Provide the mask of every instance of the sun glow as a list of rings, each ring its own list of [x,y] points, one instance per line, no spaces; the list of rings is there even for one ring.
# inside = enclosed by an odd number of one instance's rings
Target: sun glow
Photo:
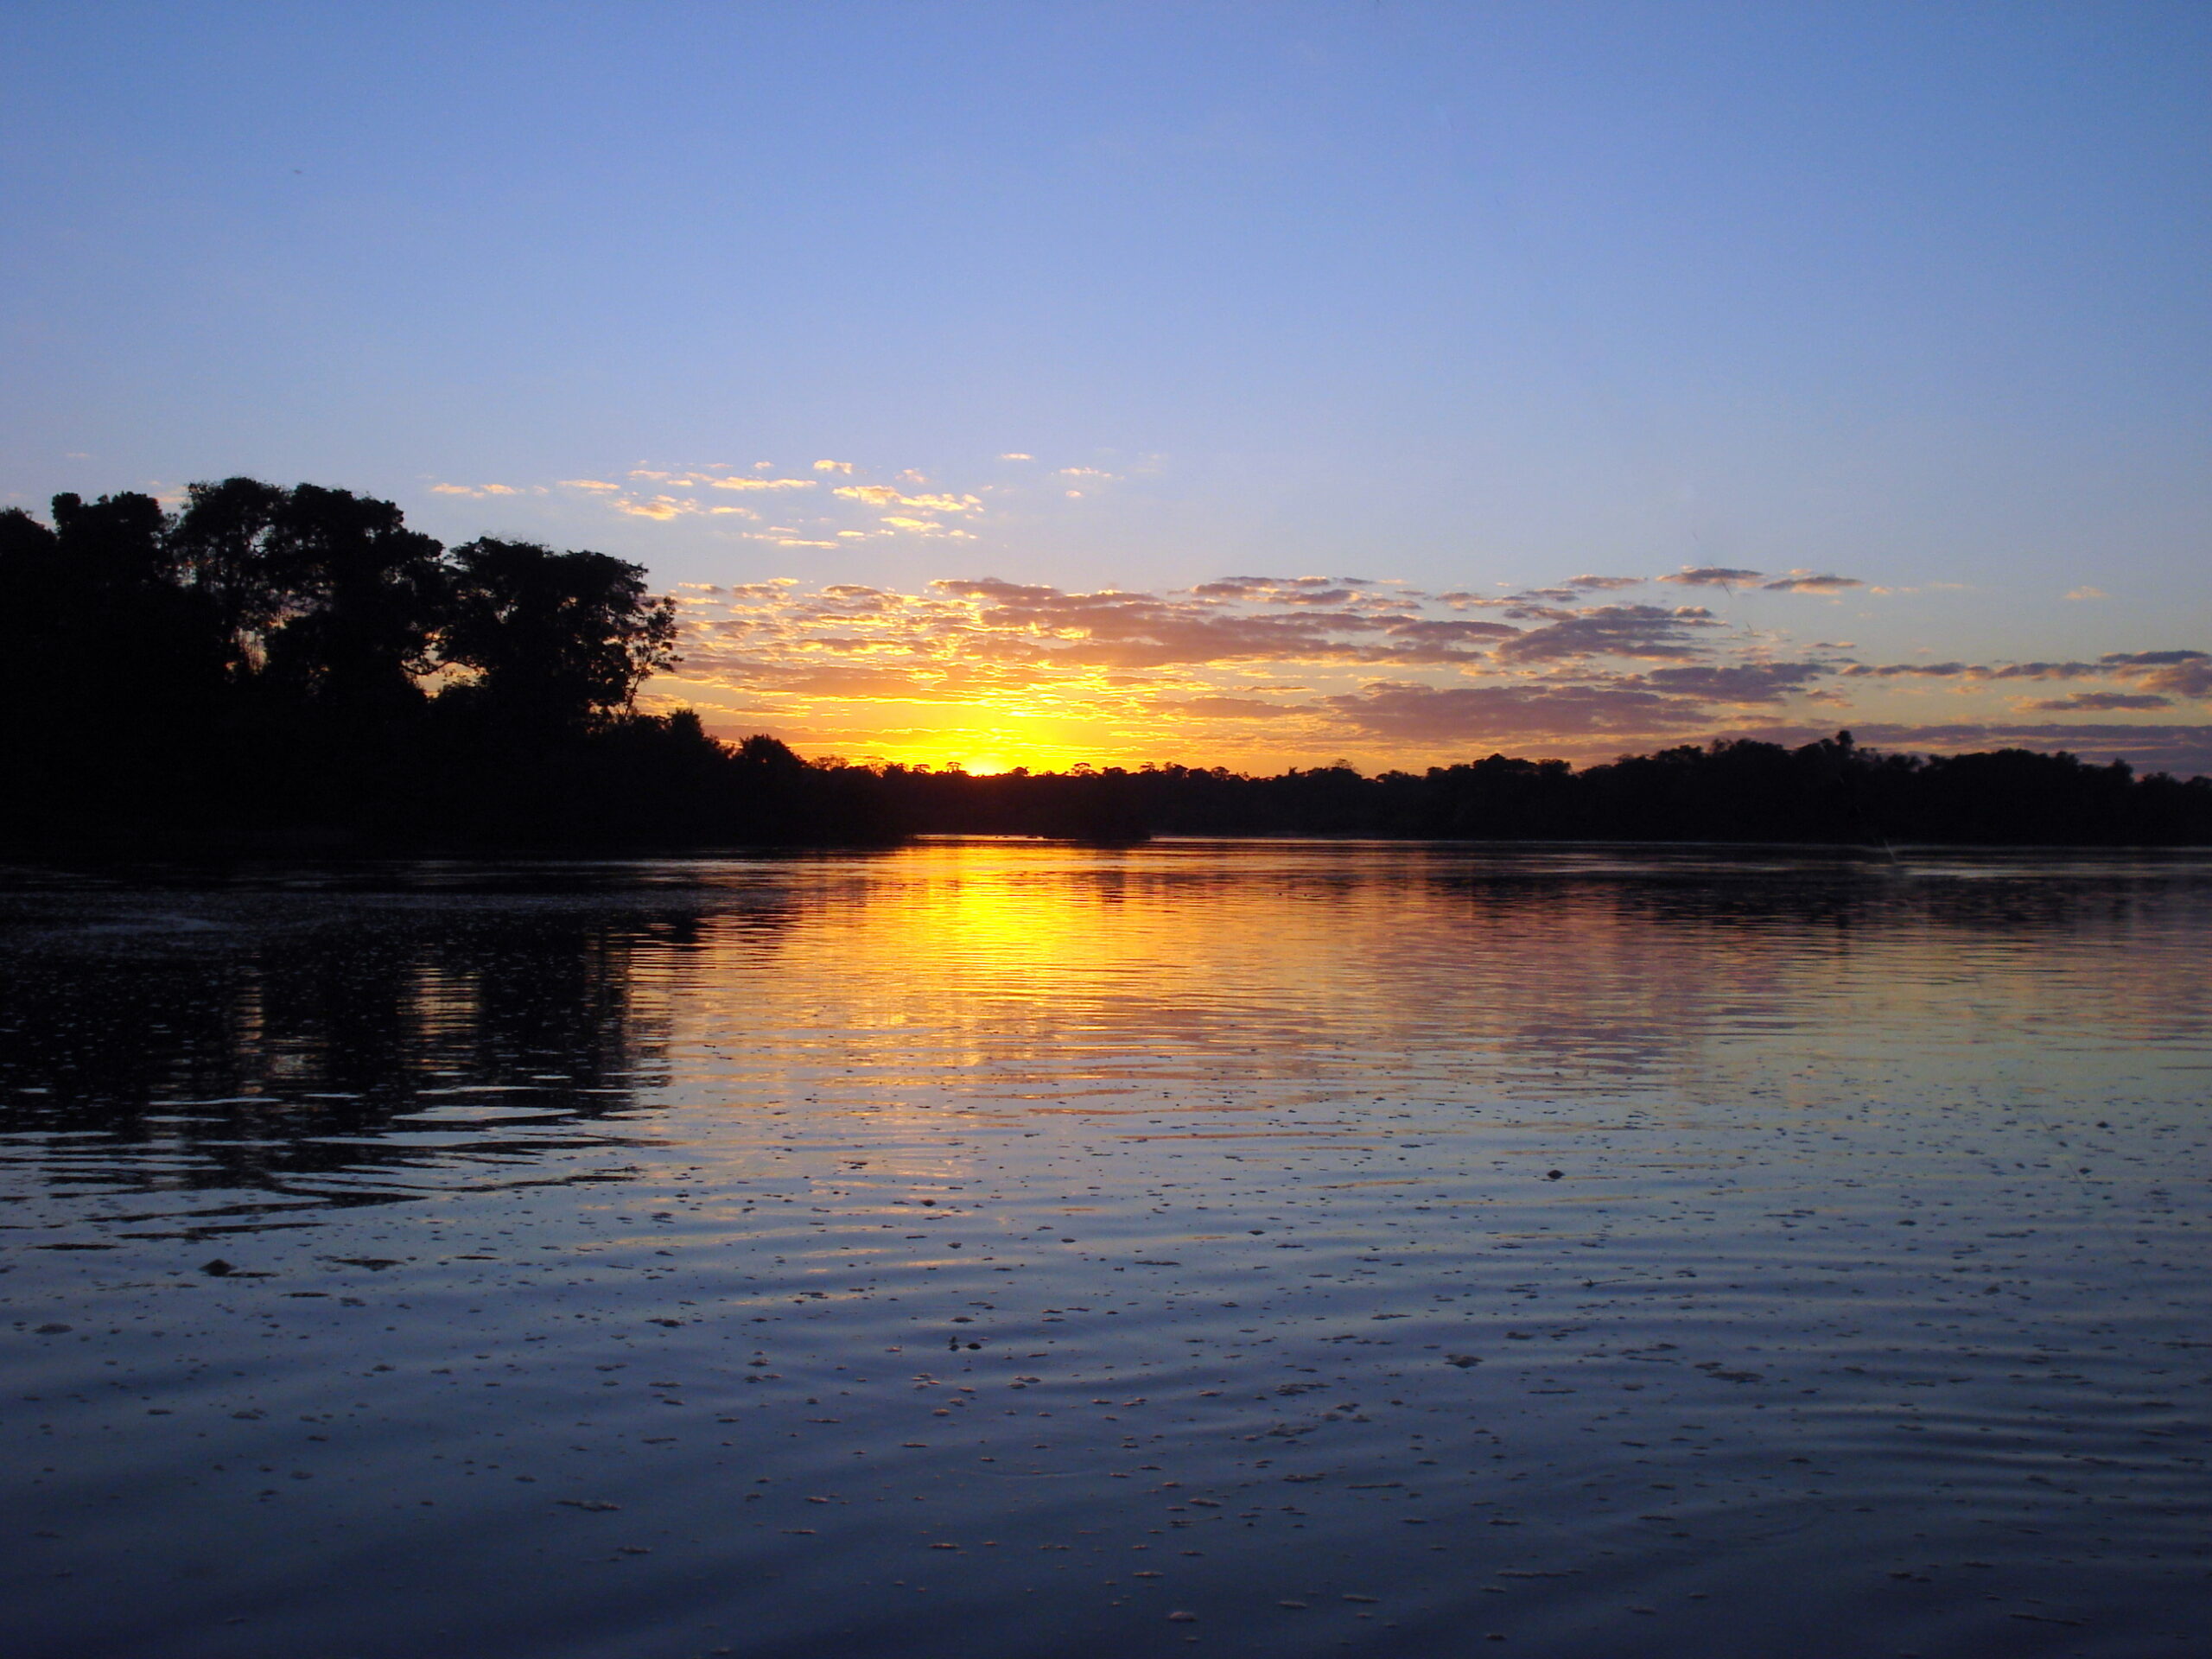
[[[1363,771],[1446,764],[1497,752],[1587,763],[1724,734],[1795,745],[1821,739],[1847,721],[1866,741],[1938,749],[2020,741],[2033,748],[2066,737],[2157,769],[2202,770],[2201,727],[2049,724],[2033,717],[2058,714],[2153,715],[2212,697],[2212,652],[2109,652],[2069,664],[1879,664],[1846,655],[1847,642],[1796,644],[1767,623],[1756,629],[1694,600],[1744,585],[1825,606],[1846,588],[1872,602],[1885,592],[1851,576],[1699,566],[1662,575],[1580,575],[1526,592],[1424,594],[1376,580],[1309,576],[1228,578],[1165,592],[1077,591],[993,578],[940,578],[913,590],[783,579],[688,592],[683,665],[652,697],[698,707],[715,734],[736,739],[765,729],[804,754],[989,774],[1179,763],[1262,772],[1349,762]],[[2009,696],[2027,671],[2081,682],[2082,692],[2031,700]],[[1982,696],[1965,725],[1958,694]]]

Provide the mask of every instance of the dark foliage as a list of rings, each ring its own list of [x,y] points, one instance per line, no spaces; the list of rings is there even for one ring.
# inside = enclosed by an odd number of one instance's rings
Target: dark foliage
[[[585,730],[597,715],[611,708],[626,707],[643,678],[673,662],[676,622],[672,601],[647,597],[640,568],[594,551],[556,554],[537,544],[481,538],[453,551],[440,656],[449,665],[476,671],[480,677],[446,694],[477,704],[479,713],[524,741],[537,741]]]
[[[1111,841],[1172,835],[1287,835],[1505,840],[1628,840],[1796,842],[1866,846],[1891,842],[2081,845],[2212,844],[2212,780],[2134,776],[2125,762],[2094,766],[2069,755],[2017,750],[1929,759],[1862,750],[1847,734],[1798,748],[1742,740],[1676,748],[1575,771],[1562,761],[1505,758],[1367,778],[1342,765],[1261,778],[1179,766],[984,777],[890,768],[882,774],[898,818],[918,830],[1043,835]]]
[[[50,524],[15,509],[0,514],[0,842],[27,851],[168,853],[884,842],[917,832],[1016,834],[1114,843],[1175,835],[2109,845],[2212,843],[2212,785],[2023,750],[1927,759],[1860,750],[1847,734],[1796,749],[1749,741],[1681,747],[1588,768],[1505,757],[1369,778],[1344,765],[1259,777],[1174,766],[982,776],[918,767],[808,764],[772,737],[717,742],[692,712],[641,715],[632,701],[642,680],[678,659],[672,602],[647,594],[642,569],[604,555],[483,538],[453,550],[405,526],[397,507],[340,490],[237,479],[193,486],[179,514],[143,495],[54,499]]]
[[[647,594],[642,569],[605,555],[485,539],[453,550],[406,527],[397,507],[344,491],[237,478],[193,486],[174,516],[146,495],[55,499],[49,525],[16,510],[0,514],[0,840],[25,850],[203,852],[605,845],[886,836],[874,775],[817,772],[769,739],[738,749],[710,739],[695,715],[641,715],[632,706],[639,683],[675,659],[673,605]]]

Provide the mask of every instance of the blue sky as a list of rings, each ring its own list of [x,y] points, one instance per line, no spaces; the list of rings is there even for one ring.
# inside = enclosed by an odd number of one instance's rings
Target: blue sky
[[[760,725],[855,753],[1408,762],[1492,746],[1588,756],[1651,739],[1858,723],[1937,747],[1994,737],[2212,770],[2204,700],[2183,663],[2002,677],[2212,646],[2212,326],[2205,300],[2212,229],[2212,12],[2190,5],[924,4],[9,7],[0,40],[16,71],[0,124],[7,362],[0,397],[0,499],[37,508],[54,490],[158,489],[238,471],[373,492],[448,540],[498,532],[622,553],[693,597],[699,647],[681,687],[729,730]],[[1421,595],[1391,614],[1544,628],[1606,605],[1706,607],[1686,657],[1408,660],[1332,645],[1143,664],[1060,646],[1094,637],[1080,607],[988,606],[945,580],[1156,595],[1164,628],[1217,577],[1393,578]],[[1654,670],[1821,664],[1751,698],[1652,705]],[[1578,575],[1654,577],[1687,567],[1759,572],[1727,586],[1590,589],[1498,606]],[[1484,692],[1436,724],[1361,723],[1382,687]],[[874,632],[825,624],[823,588],[870,589]],[[796,691],[837,664],[879,671],[868,694]],[[1611,688],[1623,720],[1543,721]],[[1847,576],[1858,587],[1773,591],[1791,573]],[[1236,598],[1246,609],[1306,602],[1284,588]],[[1189,712],[1222,696],[1286,712]],[[1950,661],[1955,676],[1866,673]]]

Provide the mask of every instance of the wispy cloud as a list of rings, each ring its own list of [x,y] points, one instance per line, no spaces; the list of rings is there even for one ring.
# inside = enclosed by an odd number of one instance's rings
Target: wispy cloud
[[[612,499],[610,504],[615,511],[631,516],[662,521],[702,512],[700,505],[695,501],[664,495],[644,497],[624,494]]]
[[[686,681],[712,703],[778,711],[777,727],[853,753],[931,758],[966,732],[989,750],[1143,759],[1247,758],[1255,765],[1357,752],[1381,763],[1423,764],[1503,748],[1581,759],[1740,731],[1915,731],[1942,748],[1947,733],[2028,733],[2019,714],[2054,716],[2033,729],[2044,747],[2078,734],[2085,752],[2124,730],[2109,718],[2157,714],[2191,697],[2212,698],[2212,653],[2183,648],[2030,663],[1856,663],[1840,644],[1789,651],[1777,632],[1732,621],[1704,607],[1622,603],[1612,595],[1641,579],[1590,577],[1501,599],[1463,592],[1431,595],[1364,578],[1248,574],[1174,590],[1075,589],[990,576],[944,577],[913,592],[858,583],[757,583],[686,594]],[[1971,722],[1913,725],[1880,713],[1933,695],[1988,700]],[[2128,753],[2185,753],[2186,738],[2134,737]],[[2052,680],[2075,683],[2063,693],[2005,702],[2007,691]],[[880,494],[849,498],[869,510],[887,505]]]
[[[1270,720],[1297,716],[1309,712],[1300,708],[1255,698],[1217,695],[1175,699],[1163,699],[1151,705],[1158,712],[1205,719]]]
[[[832,492],[836,496],[861,501],[875,506],[897,505],[937,512],[972,513],[981,510],[983,502],[973,494],[957,496],[942,493],[907,495],[887,485],[840,486]]]
[[[1834,675],[1834,665],[1815,662],[1753,662],[1655,669],[1623,683],[1638,685],[1671,696],[1694,699],[1705,703],[1734,706],[1777,702],[1809,689]]]
[[[1228,575],[1185,588],[1074,588],[964,574],[911,588],[785,579],[685,589],[685,664],[663,694],[696,696],[713,717],[768,727],[860,757],[957,753],[946,733],[988,734],[977,753],[1305,764],[1344,753],[1375,764],[1425,764],[1501,748],[1583,760],[1731,732],[1909,731],[1937,749],[2009,732],[2020,741],[2139,756],[2189,753],[2190,726],[2151,727],[2212,705],[2212,652],[2184,646],[2011,661],[1925,652],[1911,660],[1864,659],[1847,640],[1800,641],[1791,619],[1835,618],[1839,598],[1939,587],[1878,588],[1834,570],[1698,564],[1659,575],[1589,570],[1539,588],[1469,582],[1442,592],[1327,572]],[[997,476],[823,460],[792,475],[767,463],[642,466],[545,485],[434,484],[437,494],[479,499],[544,493],[755,558],[788,550],[819,574],[863,567],[844,553],[902,543],[963,549],[986,570],[1037,513],[1086,512],[1058,505],[1062,486],[1132,487],[1105,469],[1006,451]]]
[[[2173,707],[2173,699],[2161,695],[2147,693],[2080,692],[2056,698],[2019,701],[2015,706],[2028,711],[2067,712],[2106,712],[2158,709]]]
[[[1951,679],[1966,683],[2105,679],[2152,693],[2188,700],[2212,698],[2212,653],[2187,648],[2135,652],[2111,652],[2089,660],[2041,660],[2016,663],[1974,664],[1955,661],[1918,664],[1848,664],[1840,671],[1846,677]]]
[[[1705,645],[1700,633],[1721,626],[1705,608],[1607,605],[1564,617],[1516,635],[1497,649],[1500,660],[1513,663],[1534,663],[1611,656],[1646,658],[1686,658],[1698,654]]]
[[[1815,594],[1831,594],[1866,586],[1861,580],[1829,574],[1816,574],[1802,570],[1764,582],[1761,586],[1761,591]]]
[[[1325,705],[1350,728],[1402,744],[1472,746],[1603,735],[1620,736],[1677,734],[1711,718],[1697,702],[1629,686],[1521,684],[1442,688],[1416,683],[1376,682],[1353,692],[1324,698]]]

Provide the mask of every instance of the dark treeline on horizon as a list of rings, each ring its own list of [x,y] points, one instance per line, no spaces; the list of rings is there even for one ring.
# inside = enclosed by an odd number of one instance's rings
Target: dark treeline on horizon
[[[2073,845],[2212,844],[2212,780],[2135,776],[2125,763],[2090,766],[2072,756],[2015,749],[1930,759],[1862,749],[1842,734],[1799,748],[1745,740],[1686,746],[1576,770],[1563,761],[1505,758],[1370,776],[1343,766],[1261,777],[1175,766],[981,776],[889,768],[883,776],[899,821],[924,831],[1046,835],[1109,841],[1151,835],[1305,835],[1452,839],[1777,842],[1873,846],[1887,842]]]
[[[807,762],[772,736],[720,743],[691,711],[649,716],[632,707],[639,683],[680,659],[673,604],[647,593],[642,568],[607,556],[483,537],[452,550],[405,526],[397,507],[340,490],[237,479],[192,486],[175,513],[144,494],[54,498],[49,524],[15,508],[0,513],[1,843],[25,853],[451,850],[882,842],[919,833],[1018,834],[1116,842],[1154,835],[2135,845],[2212,843],[2212,779],[2180,779],[2021,749],[1928,759],[1862,749],[1846,734],[1796,749],[1745,740],[1678,747],[1587,767],[1505,757],[1369,777],[1345,765],[1261,777],[1178,766],[971,775],[956,769]]]

